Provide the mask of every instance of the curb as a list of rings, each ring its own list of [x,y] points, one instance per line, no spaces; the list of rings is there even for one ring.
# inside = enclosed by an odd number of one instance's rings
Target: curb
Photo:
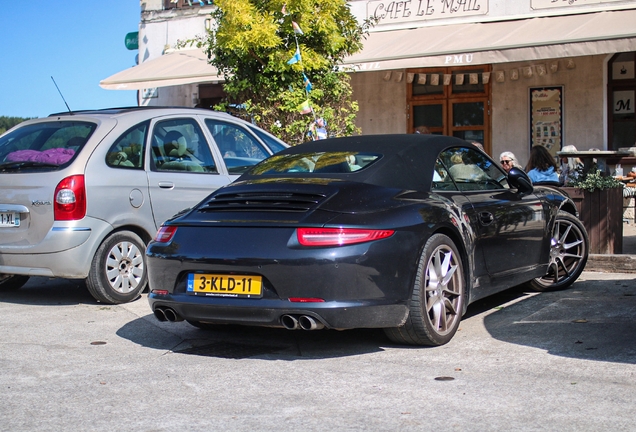
[[[617,255],[595,254],[590,254],[584,270],[587,271],[605,272],[620,273],[636,273],[636,255]]]

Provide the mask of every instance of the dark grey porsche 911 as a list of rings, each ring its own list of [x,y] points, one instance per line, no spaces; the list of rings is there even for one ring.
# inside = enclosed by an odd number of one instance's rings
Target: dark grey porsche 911
[[[441,346],[453,337],[470,302],[526,282],[539,291],[563,289],[574,283],[584,268],[588,254],[588,237],[571,200],[557,188],[533,185],[523,171],[514,168],[508,175],[484,153],[468,142],[452,137],[413,134],[346,137],[306,143],[285,150],[259,163],[230,185],[218,190],[194,207],[165,222],[147,249],[151,307],[159,321],[184,321],[203,328],[219,324],[240,324],[310,330],[320,329],[383,328],[390,339],[399,343]]]

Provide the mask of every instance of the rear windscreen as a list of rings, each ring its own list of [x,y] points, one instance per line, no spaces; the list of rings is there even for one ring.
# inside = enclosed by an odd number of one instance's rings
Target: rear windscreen
[[[68,164],[82,148],[96,128],[96,124],[88,122],[64,122],[56,121],[32,124],[15,129],[0,138],[0,167],[5,167],[13,166],[18,167],[27,166],[31,167],[42,166],[55,167]]]
[[[249,174],[254,175],[268,175],[298,173],[307,173],[330,174],[353,173],[364,169],[371,165],[381,157],[381,155],[356,152],[340,151],[342,152],[322,152],[295,154],[275,155],[260,163],[251,170]]]

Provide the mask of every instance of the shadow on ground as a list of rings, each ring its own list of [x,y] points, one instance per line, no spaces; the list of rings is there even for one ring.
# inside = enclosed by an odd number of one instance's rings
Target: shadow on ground
[[[290,331],[285,329],[234,325],[220,325],[213,329],[204,330],[196,328],[185,322],[171,323],[152,322],[155,318],[150,315],[130,322],[117,331],[117,335],[140,345],[156,349],[166,350],[179,354],[238,359],[256,357],[268,360],[294,360],[343,357],[383,351],[390,343],[381,329],[359,329],[342,331],[330,330],[308,331]],[[149,326],[158,327],[165,331],[163,337],[152,336],[153,331]],[[166,338],[172,341],[168,344]],[[139,330],[146,327],[146,331]]]
[[[73,280],[58,278],[33,277],[19,290],[0,291],[0,301],[7,303],[23,304],[27,305],[29,304],[43,306],[51,305],[52,306],[86,304],[97,304],[97,302],[89,293],[83,280]]]
[[[553,355],[590,360],[636,364],[636,279],[616,280],[596,280],[591,276],[585,280],[579,280],[568,290],[524,297],[520,296],[517,301],[499,308],[484,317],[484,324],[489,333],[496,339],[506,342],[542,349]]]

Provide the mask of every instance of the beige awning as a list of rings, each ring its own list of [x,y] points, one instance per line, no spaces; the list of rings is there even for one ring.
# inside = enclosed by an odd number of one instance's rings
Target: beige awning
[[[636,10],[619,10],[575,15],[544,17],[506,21],[435,26],[371,33],[365,41],[362,51],[346,59],[345,66],[353,66],[360,71],[386,70],[408,68],[488,64],[545,59],[551,59],[620,52],[636,51]]]
[[[146,88],[162,87],[205,82],[216,82],[223,81],[223,77],[218,75],[218,70],[208,63],[207,55],[200,49],[187,49],[167,53],[157,58],[146,61],[141,64],[117,73],[101,81],[100,86],[105,89],[116,90],[138,90]]]

